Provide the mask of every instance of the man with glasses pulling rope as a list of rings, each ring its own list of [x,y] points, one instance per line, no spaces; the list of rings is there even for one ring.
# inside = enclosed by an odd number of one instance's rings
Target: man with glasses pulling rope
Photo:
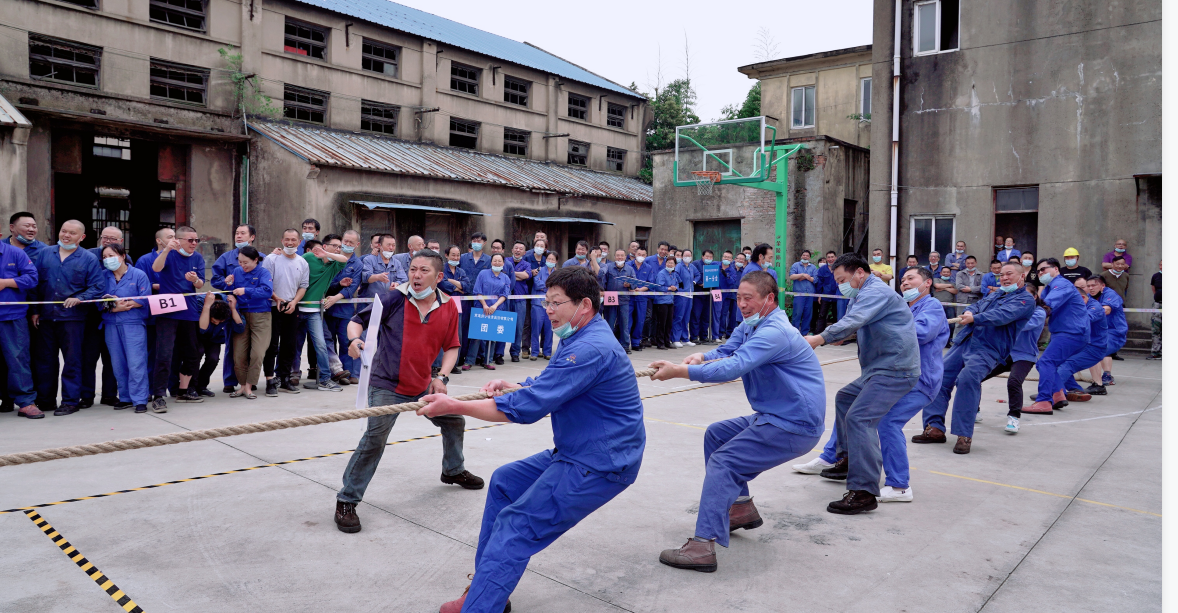
[[[763,523],[749,493],[748,482],[764,472],[809,452],[817,444],[824,429],[825,395],[824,377],[817,356],[777,306],[777,284],[768,273],[755,271],[742,277],[737,292],[737,303],[744,318],[727,343],[709,352],[692,354],[679,365],[666,361],[653,362],[655,380],[683,378],[701,382],[726,382],[740,377],[754,414],[711,424],[706,431],[704,449],[706,469],[694,536],[678,549],[664,550],[659,562],[676,568],[713,572],[717,569],[716,544],[728,547],[730,531],[757,528]]]

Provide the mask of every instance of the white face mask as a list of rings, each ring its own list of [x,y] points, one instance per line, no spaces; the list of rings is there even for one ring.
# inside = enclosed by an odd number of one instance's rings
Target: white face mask
[[[636,256],[636,260],[639,265],[643,264],[646,258],[645,256]]]
[[[295,255],[297,252],[297,247],[283,247],[283,252],[287,255]]]
[[[382,251],[382,256],[386,259],[391,259],[395,254],[395,252],[391,251]]]

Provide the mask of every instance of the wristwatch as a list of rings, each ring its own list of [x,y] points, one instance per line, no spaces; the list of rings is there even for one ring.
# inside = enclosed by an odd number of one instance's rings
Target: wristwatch
[[[448,376],[444,375],[434,375],[433,378],[436,379],[440,379],[443,383],[444,385],[448,385],[449,381],[449,380]]]

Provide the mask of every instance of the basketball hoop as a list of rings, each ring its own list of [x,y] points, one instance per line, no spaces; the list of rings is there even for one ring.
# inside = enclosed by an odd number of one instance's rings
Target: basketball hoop
[[[713,186],[721,180],[722,174],[717,171],[691,171],[697,187],[697,195],[711,195],[713,190]]]

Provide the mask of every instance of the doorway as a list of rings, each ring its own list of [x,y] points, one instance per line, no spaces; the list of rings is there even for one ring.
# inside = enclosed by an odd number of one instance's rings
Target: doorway
[[[741,247],[741,223],[739,219],[730,219],[728,220],[717,220],[697,221],[693,222],[693,256],[697,259],[702,259],[702,254],[705,249],[710,249],[714,252],[716,261],[721,260],[720,256],[726,249],[738,254]]]
[[[1038,255],[1037,242],[1038,208],[1038,187],[994,189],[995,211],[994,235],[1013,238],[1017,249]]]

